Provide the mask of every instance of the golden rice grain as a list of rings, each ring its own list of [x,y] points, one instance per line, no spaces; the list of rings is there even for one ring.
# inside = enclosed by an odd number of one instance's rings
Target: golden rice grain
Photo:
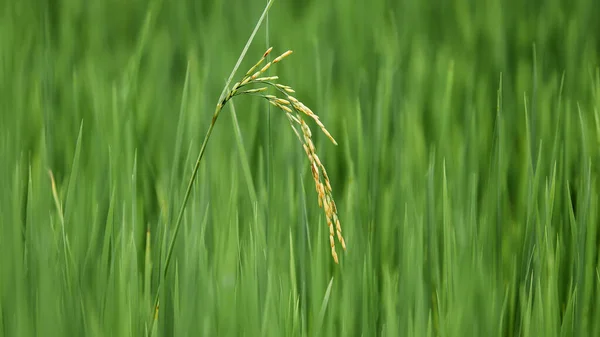
[[[285,52],[284,53],[273,60],[272,63],[277,63],[281,61],[283,59],[293,53],[291,52],[293,51],[289,50]]]
[[[263,82],[270,81],[274,81],[280,78],[277,76],[269,76],[267,77],[260,77],[255,79],[256,82]]]

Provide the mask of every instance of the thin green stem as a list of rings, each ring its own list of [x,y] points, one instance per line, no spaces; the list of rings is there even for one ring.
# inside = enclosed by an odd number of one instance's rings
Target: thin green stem
[[[175,225],[175,231],[168,248],[163,275],[163,279],[166,275],[171,257],[174,247],[175,242],[181,223],[186,206],[189,198],[191,194],[192,187],[198,172],[201,160],[203,156],[209,139],[219,114],[222,109],[223,105],[219,104],[216,109],[212,119],[212,121],[206,134],[203,142],[195,165],[186,190],[182,204],[179,211],[177,219]]]
[[[203,142],[195,165],[186,190],[183,201],[176,220],[174,232],[169,244],[165,261],[165,265],[162,272],[157,289],[153,307],[152,316],[150,322],[154,322],[157,320],[159,300],[160,291],[163,280],[167,274],[178,233],[180,228],[184,212],[189,198],[191,194],[192,187],[197,175],[202,157],[203,157],[207,144],[219,114],[227,102],[232,98],[239,86],[230,90],[229,86],[235,74],[246,54],[248,49],[274,0],[269,0],[253,30],[228,79],[224,87],[213,115],[212,120]],[[153,330],[153,323],[150,327],[150,336],[152,336]]]
[[[192,190],[193,184],[196,178],[205,149],[217,119],[223,107],[227,102],[226,100],[218,104],[213,115],[212,120],[204,139],[197,159],[188,183],[186,191],[175,224],[174,233],[169,243],[161,280],[166,278],[177,236],[181,225],[184,212]],[[161,282],[159,280],[159,286],[155,298],[153,308],[153,317],[155,316],[158,309],[160,289]]]

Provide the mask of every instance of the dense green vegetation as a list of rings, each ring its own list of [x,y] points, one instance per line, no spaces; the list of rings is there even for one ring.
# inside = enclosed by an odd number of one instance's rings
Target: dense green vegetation
[[[599,186],[600,98],[600,2],[592,0],[550,1],[305,1],[276,0],[235,77],[240,76],[272,45],[276,55],[290,48],[295,52],[274,70],[317,113],[340,145],[335,146],[313,126],[315,145],[329,173],[348,248],[336,266],[330,254],[327,224],[318,203],[307,159],[285,116],[263,100],[237,96],[222,112],[209,143],[183,219],[166,279],[158,285],[174,223],[197,155],[221,91],[265,5],[266,1],[158,1],[4,0],[0,8],[0,336],[292,336],[600,336]],[[160,288],[158,323],[151,327],[154,297]]]

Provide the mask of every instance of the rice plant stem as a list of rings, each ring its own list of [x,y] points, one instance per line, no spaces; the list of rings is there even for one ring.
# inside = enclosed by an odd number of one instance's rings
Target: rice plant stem
[[[187,204],[189,197],[191,193],[192,187],[199,169],[200,163],[203,156],[209,139],[219,114],[222,109],[223,105],[219,104],[216,109],[213,116],[211,123],[203,141],[198,157],[188,183],[188,185],[175,224],[175,231],[169,244],[165,263],[165,267],[163,271],[163,279],[166,275],[171,257],[174,247],[175,241],[179,230],[185,208]]]
[[[191,191],[194,182],[203,156],[209,139],[219,114],[229,99],[236,93],[229,90],[229,86],[233,77],[245,56],[247,51],[272,4],[274,0],[269,0],[255,26],[227,81],[224,87],[213,115],[212,120],[203,142],[195,165],[186,190],[183,201],[181,205],[175,225],[174,233],[170,241],[164,266],[155,297],[151,322],[155,322],[157,320],[160,290],[162,284],[162,280],[166,277],[178,232],[181,224],[182,219]],[[154,330],[151,324],[150,336]]]
[[[223,101],[218,104],[213,115],[212,120],[204,139],[193,170],[188,183],[187,187],[175,224],[174,232],[170,240],[161,279],[165,279],[166,277],[178,232],[179,231],[185,209],[191,193],[192,187],[197,175],[203,155],[217,119],[223,107],[227,101]],[[159,284],[159,288],[156,294],[153,307],[155,312],[157,313],[160,290],[160,282]]]

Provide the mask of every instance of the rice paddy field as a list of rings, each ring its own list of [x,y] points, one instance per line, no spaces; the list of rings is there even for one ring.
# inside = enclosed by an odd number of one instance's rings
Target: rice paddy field
[[[559,1],[469,0],[274,1],[263,16],[268,1],[54,0],[0,1],[0,336],[548,336],[600,336],[600,185],[600,2],[593,0]],[[274,48],[253,72],[264,69],[253,88],[233,90],[270,46]],[[194,167],[212,120],[214,127],[193,180]],[[338,145],[334,144],[317,123],[322,123]],[[238,71],[228,80],[239,59]]]

